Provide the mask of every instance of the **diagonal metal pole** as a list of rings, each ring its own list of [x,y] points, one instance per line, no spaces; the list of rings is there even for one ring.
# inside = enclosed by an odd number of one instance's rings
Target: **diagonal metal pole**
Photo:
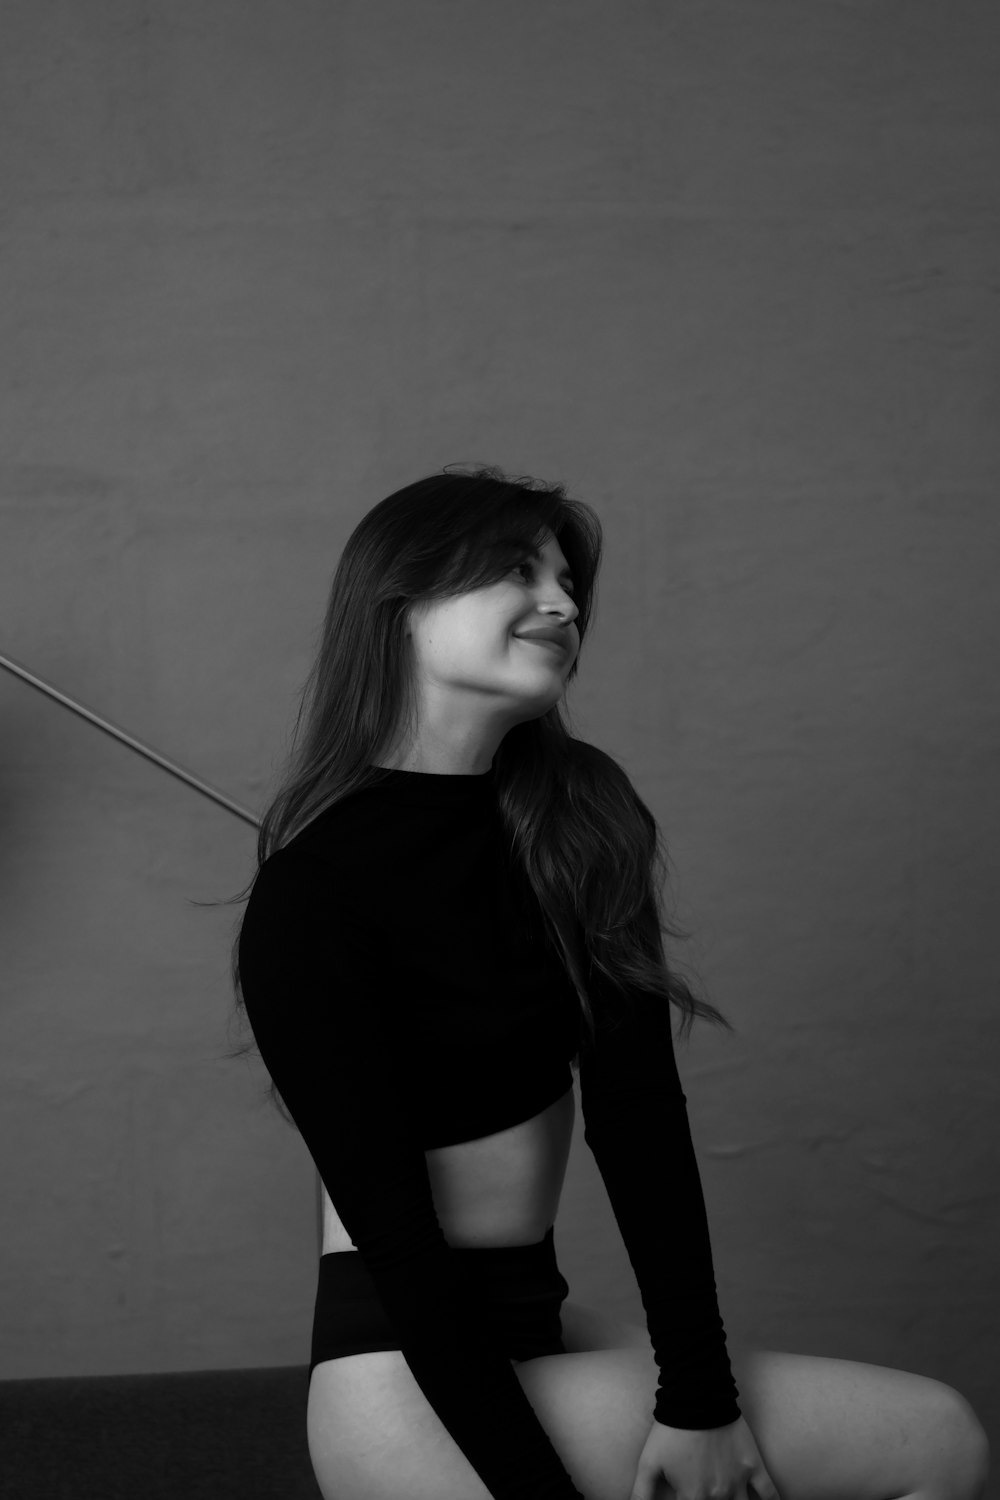
[[[223,793],[166,758],[125,731],[74,700],[21,665],[0,655],[0,665],[78,714],[219,804],[225,807],[259,830],[261,820]]]
[[[169,760],[122,729],[108,721],[37,676],[22,665],[0,654],[0,667],[4,668],[73,711],[219,804],[225,807],[259,830],[260,820],[220,791]],[[318,1253],[322,1253],[323,1231],[322,1184],[318,1171],[315,1175],[315,1208]]]

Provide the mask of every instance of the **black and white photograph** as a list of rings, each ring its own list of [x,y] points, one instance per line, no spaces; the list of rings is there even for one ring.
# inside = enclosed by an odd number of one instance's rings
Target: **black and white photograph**
[[[998,1500],[1000,1273],[1000,5],[985,0],[0,0],[0,1498],[19,1500]]]

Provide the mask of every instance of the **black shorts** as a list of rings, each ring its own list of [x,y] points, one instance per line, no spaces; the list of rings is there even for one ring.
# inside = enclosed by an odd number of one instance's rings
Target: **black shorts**
[[[509,1358],[517,1362],[542,1355],[566,1352],[562,1341],[561,1308],[570,1288],[557,1265],[554,1246],[554,1226],[550,1226],[543,1240],[530,1245],[476,1248],[452,1246],[452,1253],[464,1259],[482,1287],[484,1315]],[[400,1349],[398,1338],[381,1303],[362,1256],[356,1250],[329,1252],[321,1256],[314,1314],[309,1375],[319,1362],[357,1353]]]

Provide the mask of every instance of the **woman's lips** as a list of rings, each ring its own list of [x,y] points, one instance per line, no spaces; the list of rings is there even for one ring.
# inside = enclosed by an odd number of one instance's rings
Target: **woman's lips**
[[[561,655],[566,655],[567,647],[561,643],[543,638],[519,636],[517,638],[522,640],[529,644],[546,647],[555,652]]]

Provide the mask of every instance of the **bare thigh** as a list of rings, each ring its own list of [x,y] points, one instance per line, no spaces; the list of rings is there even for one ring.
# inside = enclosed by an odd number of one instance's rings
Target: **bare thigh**
[[[916,1494],[938,1500],[972,1496],[986,1460],[985,1439],[969,1404],[946,1384],[914,1373],[827,1357],[766,1351],[730,1352],[742,1410],[781,1500],[891,1500]],[[310,1456],[325,1500],[490,1500],[489,1491],[428,1403],[398,1350],[351,1356],[317,1365],[310,1385],[307,1422]],[[650,1429],[658,1373],[648,1341],[629,1332],[626,1346],[576,1351],[523,1362],[514,1371],[576,1487],[590,1500],[629,1500],[639,1455]]]

